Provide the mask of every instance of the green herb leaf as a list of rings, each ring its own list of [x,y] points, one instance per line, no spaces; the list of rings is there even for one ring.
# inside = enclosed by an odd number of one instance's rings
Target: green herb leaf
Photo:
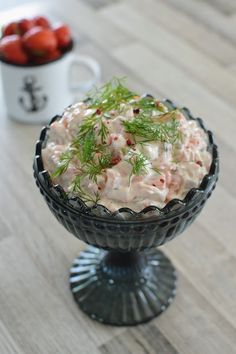
[[[129,179],[130,180],[132,175],[141,175],[145,173],[147,173],[147,169],[148,163],[147,158],[141,153],[137,153],[129,151],[131,156],[126,160],[132,167],[132,168]]]
[[[175,118],[170,118],[172,119],[165,122],[162,122],[159,120],[154,121],[151,116],[147,115],[141,112],[138,116],[131,121],[124,121],[123,123],[126,132],[131,134],[134,136],[144,138],[144,140],[139,141],[141,142],[158,141],[163,142],[174,143],[180,139],[180,133],[178,129],[179,123]]]
[[[129,101],[137,95],[137,94],[129,89],[123,85],[125,78],[120,79],[118,78],[113,78],[113,79],[101,87],[100,89],[96,88],[88,93],[88,97],[90,100],[89,104],[89,108],[98,109],[103,113],[111,111],[120,109],[121,104]]]
[[[52,173],[52,177],[56,178],[57,177],[58,177],[64,173],[65,173],[68,168],[69,165],[73,157],[73,152],[70,150],[63,152],[60,157],[59,164],[55,171]]]
[[[90,202],[94,203],[95,204],[99,201],[100,197],[99,193],[97,192],[92,195],[84,190],[81,186],[82,181],[84,177],[84,175],[77,175],[72,183],[72,192],[78,193],[80,197],[85,203]]]
[[[85,171],[86,174],[92,181],[97,182],[97,176],[101,174],[104,169],[112,167],[112,156],[110,153],[106,153],[106,154],[100,156],[97,163],[94,162],[87,164]]]
[[[95,137],[94,133],[93,131],[89,131],[86,135],[84,140],[82,141],[81,142],[81,152],[80,154],[82,163],[87,162],[88,162],[93,158],[93,154],[94,154],[96,150]]]

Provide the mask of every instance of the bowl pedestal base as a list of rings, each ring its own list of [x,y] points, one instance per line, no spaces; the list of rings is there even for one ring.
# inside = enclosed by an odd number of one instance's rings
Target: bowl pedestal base
[[[95,247],[89,246],[76,258],[70,271],[70,283],[72,292],[75,300],[83,311],[92,318],[102,323],[120,326],[135,325],[143,323],[148,321],[162,313],[172,301],[175,295],[176,289],[176,273],[174,268],[169,259],[160,251],[156,249],[148,249],[141,252],[123,252],[105,251]]]

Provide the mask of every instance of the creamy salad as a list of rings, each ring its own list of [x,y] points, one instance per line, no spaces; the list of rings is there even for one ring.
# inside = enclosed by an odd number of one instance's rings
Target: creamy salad
[[[151,205],[162,208],[173,198],[183,199],[190,189],[199,186],[203,178],[209,171],[212,159],[211,155],[208,150],[208,139],[206,134],[196,121],[187,119],[177,108],[169,110],[165,104],[150,96],[141,97],[124,86],[123,81],[114,79],[101,88],[94,90],[86,101],[77,103],[66,109],[60,119],[51,124],[46,146],[43,150],[44,169],[48,170],[54,183],[62,186],[68,196],[78,196],[89,206],[99,202],[113,212],[122,207],[128,207],[135,211],[140,211],[144,208]]]

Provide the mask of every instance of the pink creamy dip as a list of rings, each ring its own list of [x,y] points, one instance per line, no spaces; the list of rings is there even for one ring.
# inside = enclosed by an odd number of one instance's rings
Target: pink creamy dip
[[[182,135],[182,140],[174,144],[153,141],[141,144],[125,131],[122,122],[135,119],[135,113],[129,104],[124,104],[121,112],[112,112],[112,119],[103,119],[108,129],[106,140],[109,149],[115,157],[113,166],[104,170],[98,177],[96,183],[87,177],[83,181],[83,188],[90,194],[99,193],[100,198],[98,203],[106,206],[109,210],[114,211],[122,207],[127,207],[139,211],[148,206],[152,205],[162,208],[173,198],[183,199],[191,188],[198,187],[204,177],[209,171],[212,159],[211,154],[207,151],[208,139],[206,134],[196,121],[186,119],[181,112],[177,113],[176,118],[179,123],[178,128]],[[43,160],[45,168],[51,175],[60,164],[60,157],[63,152],[67,151],[77,132],[79,127],[83,120],[94,112],[83,102],[79,102],[66,109],[61,119],[51,124],[47,144],[43,151]],[[80,168],[80,163],[79,159],[72,159],[65,173],[57,177],[52,178],[54,183],[61,185],[65,191],[70,193],[72,183]],[[146,159],[145,172],[140,175],[131,175],[132,167],[127,161],[130,156],[130,152],[143,155]]]

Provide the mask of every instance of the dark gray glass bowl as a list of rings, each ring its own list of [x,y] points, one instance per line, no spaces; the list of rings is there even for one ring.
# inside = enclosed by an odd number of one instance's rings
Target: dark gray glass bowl
[[[48,172],[44,170],[42,158],[42,148],[46,145],[48,126],[44,127],[37,143],[33,166],[36,183],[48,206],[59,222],[72,234],[90,245],[75,260],[70,271],[70,284],[73,295],[80,308],[92,318],[101,322],[114,325],[136,325],[147,321],[163,312],[172,301],[176,290],[176,272],[170,261],[157,247],[172,239],[185,230],[195,219],[201,211],[216,185],[219,171],[219,165],[218,152],[211,132],[206,130],[201,119],[193,117],[188,109],[183,107],[182,111],[188,119],[195,119],[208,135],[209,139],[209,150],[212,154],[212,162],[209,173],[203,179],[199,188],[191,189],[183,200],[175,199],[171,201],[162,209],[153,206],[149,207],[138,213],[126,208],[121,209],[114,214],[102,206],[89,208],[78,198],[68,199],[60,186],[53,185]],[[165,103],[172,107],[176,106],[170,101],[166,99]],[[50,124],[60,117],[56,116],[52,120]]]

